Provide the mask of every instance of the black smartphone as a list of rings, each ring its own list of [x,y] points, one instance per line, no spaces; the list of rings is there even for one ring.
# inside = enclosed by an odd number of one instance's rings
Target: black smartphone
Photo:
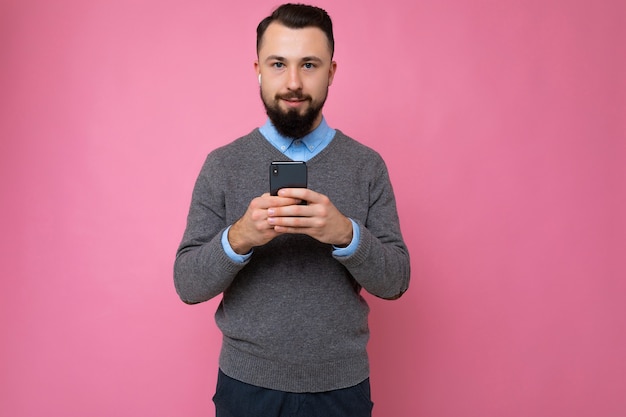
[[[299,161],[275,161],[270,164],[269,178],[270,176],[270,195],[277,195],[278,190],[282,188],[307,188],[307,167],[305,162]]]

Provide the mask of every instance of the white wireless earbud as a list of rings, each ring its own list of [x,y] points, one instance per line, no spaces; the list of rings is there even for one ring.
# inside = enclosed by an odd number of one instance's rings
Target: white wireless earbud
[[[261,83],[261,73],[260,75],[259,73],[258,78],[259,86]]]

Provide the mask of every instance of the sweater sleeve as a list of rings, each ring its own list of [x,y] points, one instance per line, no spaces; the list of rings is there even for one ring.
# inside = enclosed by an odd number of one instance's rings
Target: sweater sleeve
[[[229,258],[223,248],[221,241],[222,234],[229,225],[226,221],[224,187],[220,182],[219,158],[209,155],[197,179],[192,196],[185,232],[176,254],[174,265],[174,282],[177,293],[183,302],[190,304],[194,304],[206,301],[218,295],[228,288],[238,272],[245,266],[247,262],[236,262]]]
[[[378,297],[386,299],[398,299],[408,288],[410,277],[410,262],[408,250],[403,240],[400,228],[394,194],[385,163],[380,159],[379,171],[371,180],[369,187],[370,202],[365,222],[357,221],[360,227],[360,240],[356,251],[351,255],[343,257],[334,257],[346,267],[357,282],[368,292]]]

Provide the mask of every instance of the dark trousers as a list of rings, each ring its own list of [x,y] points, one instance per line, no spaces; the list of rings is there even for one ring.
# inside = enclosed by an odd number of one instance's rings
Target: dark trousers
[[[213,399],[216,410],[216,417],[371,417],[372,407],[369,378],[354,387],[319,393],[291,393],[263,388],[241,382],[227,376],[220,370],[218,376],[216,393]]]

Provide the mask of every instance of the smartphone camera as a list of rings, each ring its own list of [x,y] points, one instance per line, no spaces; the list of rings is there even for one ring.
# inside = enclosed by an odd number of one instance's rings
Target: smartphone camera
[[[273,166],[272,169],[272,175],[274,176],[278,176],[279,174],[278,166]]]

